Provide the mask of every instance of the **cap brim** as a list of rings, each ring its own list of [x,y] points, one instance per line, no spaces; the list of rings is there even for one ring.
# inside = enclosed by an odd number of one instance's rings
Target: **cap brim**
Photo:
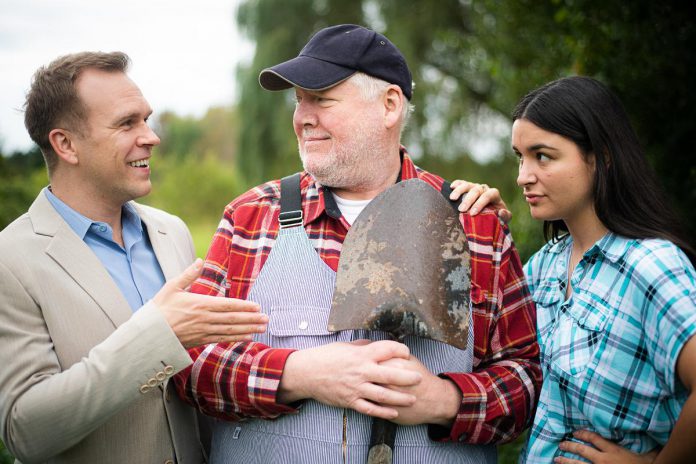
[[[310,90],[325,90],[343,81],[357,72],[356,70],[307,56],[299,56],[292,59],[261,71],[259,78],[259,83],[264,89],[274,91],[288,89],[292,87],[298,87]]]

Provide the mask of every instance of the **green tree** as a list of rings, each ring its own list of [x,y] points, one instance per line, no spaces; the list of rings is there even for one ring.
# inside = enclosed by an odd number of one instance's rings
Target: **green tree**
[[[309,0],[262,0],[245,2],[240,5],[237,18],[240,29],[256,42],[256,51],[252,63],[239,68],[237,78],[241,96],[238,104],[240,117],[239,131],[240,135],[238,165],[241,173],[250,183],[255,184],[273,178],[277,178],[300,169],[296,141],[289,116],[293,103],[290,93],[281,96],[262,90],[258,83],[258,74],[264,68],[295,57],[314,31],[340,20],[347,22],[362,22],[361,2],[349,2],[334,0],[315,1]]]
[[[181,116],[169,111],[161,114],[155,123],[155,129],[162,142],[156,151],[164,156],[183,159],[194,154],[209,154],[225,162],[234,162],[237,150],[238,119],[236,107],[230,106],[217,106],[208,109],[202,118],[190,116]]]
[[[696,166],[689,153],[690,133],[696,120],[696,93],[691,89],[696,67],[696,44],[687,2],[564,0],[531,1],[463,0],[413,0],[406,6],[398,0],[364,1],[360,2],[249,0],[242,4],[237,19],[243,31],[258,44],[252,64],[239,70],[240,110],[244,116],[240,136],[240,169],[253,182],[279,176],[300,168],[289,116],[293,101],[261,90],[257,81],[259,70],[295,56],[311,34],[325,25],[352,22],[364,24],[386,33],[405,54],[417,85],[413,99],[417,109],[404,138],[421,166],[428,168],[441,167],[438,173],[446,177],[464,177],[493,183],[495,179],[516,213],[512,226],[517,237],[533,236],[529,231],[518,228],[533,224],[526,219],[517,223],[519,215],[529,215],[515,187],[516,170],[513,165],[506,174],[498,174],[499,164],[480,166],[441,162],[471,157],[477,137],[499,138],[498,160],[503,156],[510,139],[491,129],[502,120],[507,121],[516,102],[529,90],[555,78],[575,74],[593,75],[608,84],[623,100],[652,163],[688,226],[696,232],[696,209],[689,207],[696,199]]]
[[[223,210],[227,203],[246,189],[249,183],[243,181],[236,168],[238,114],[235,106],[210,108],[202,118],[182,117],[173,113],[164,113],[156,122],[157,132],[161,134],[162,144],[153,151],[152,165],[152,193],[140,201],[165,210],[184,219],[192,232],[198,255],[204,256]]]
[[[239,70],[240,110],[244,116],[240,136],[240,170],[254,183],[300,169],[290,122],[293,101],[259,89],[257,74],[264,68],[294,57],[312,33],[329,24],[348,23],[364,24],[386,34],[404,52],[416,82],[414,97],[416,112],[403,137],[419,165],[450,179],[458,177],[499,186],[515,215],[511,226],[522,260],[526,260],[542,243],[540,223],[533,221],[515,183],[517,168],[505,153],[509,152],[510,113],[519,99],[530,90],[559,77],[580,74],[596,77],[610,86],[622,99],[653,166],[691,232],[696,232],[696,168],[690,153],[691,134],[696,121],[696,92],[692,90],[696,65],[696,40],[689,2],[566,0],[410,0],[366,0],[360,2],[249,0],[243,2],[237,19],[243,31],[257,44],[253,63]],[[473,151],[484,142],[498,142],[492,159],[476,163]],[[499,463],[515,463],[523,437],[513,444],[501,447]]]
[[[0,230],[4,228],[16,218],[26,212],[40,189],[47,184],[47,177],[41,153],[38,148],[35,147],[26,152],[17,151],[8,156],[4,156],[0,152]]]

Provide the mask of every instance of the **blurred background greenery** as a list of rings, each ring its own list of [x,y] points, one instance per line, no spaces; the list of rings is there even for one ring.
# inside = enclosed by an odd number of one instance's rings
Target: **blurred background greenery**
[[[224,206],[237,195],[254,185],[301,169],[291,122],[293,96],[262,91],[256,82],[259,70],[295,56],[314,31],[338,23],[364,24],[386,34],[405,54],[416,84],[413,102],[417,109],[402,140],[419,165],[448,179],[462,178],[498,186],[514,214],[511,230],[523,261],[542,245],[541,225],[532,220],[515,183],[517,168],[509,148],[510,114],[516,102],[528,91],[552,79],[577,74],[596,76],[620,95],[651,161],[675,206],[692,232],[696,230],[696,165],[691,154],[692,136],[696,120],[695,31],[688,2],[565,0],[353,0],[243,0],[235,19],[245,35],[256,44],[253,60],[236,71],[240,98],[227,106],[211,108],[202,118],[183,117],[173,113],[160,113],[154,125],[162,140],[152,159],[153,194],[141,200],[181,216],[191,228],[199,255],[203,257]],[[47,181],[40,152],[34,148],[26,152],[0,153],[0,229],[24,212]],[[515,463],[522,438],[501,448],[500,463]],[[10,457],[0,444],[0,463],[10,462]]]

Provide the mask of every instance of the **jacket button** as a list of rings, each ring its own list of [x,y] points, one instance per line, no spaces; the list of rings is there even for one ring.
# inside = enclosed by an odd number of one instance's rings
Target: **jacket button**
[[[152,388],[156,387],[157,386],[159,382],[154,378],[150,378],[147,382],[147,385]]]
[[[161,382],[162,381],[164,381],[167,377],[165,373],[161,371],[156,373],[155,378],[156,379]]]
[[[308,323],[307,321],[301,321],[298,326],[299,329],[301,330],[305,330],[307,329],[309,324]]]
[[[164,369],[164,373],[167,375],[172,375],[174,372],[174,367],[170,365],[166,365]]]
[[[165,461],[164,460],[164,464],[174,464],[174,461],[169,459]]]
[[[147,385],[142,385],[139,389],[139,391],[143,394],[145,394],[149,392],[151,388]]]

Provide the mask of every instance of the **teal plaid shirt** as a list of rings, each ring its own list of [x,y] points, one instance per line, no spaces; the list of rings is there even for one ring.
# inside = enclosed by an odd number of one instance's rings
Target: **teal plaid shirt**
[[[688,393],[677,379],[676,362],[681,349],[696,330],[696,272],[684,253],[670,242],[656,239],[644,240],[629,239],[609,232],[587,251],[571,276],[572,296],[566,300],[565,295],[572,238],[567,236],[555,243],[549,243],[533,256],[524,268],[536,304],[543,382],[539,403],[523,462],[548,464],[556,456],[579,457],[558,450],[558,444],[578,429],[589,429],[635,452],[643,453],[664,444],[669,437]]]

